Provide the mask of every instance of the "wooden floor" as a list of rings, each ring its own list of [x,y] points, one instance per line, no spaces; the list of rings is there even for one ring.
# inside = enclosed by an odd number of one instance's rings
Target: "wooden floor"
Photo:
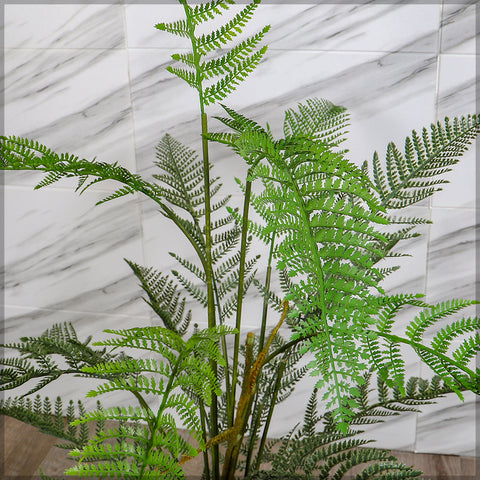
[[[73,465],[72,461],[66,457],[66,451],[53,446],[59,441],[53,437],[39,433],[35,428],[8,417],[0,417],[3,423],[3,448],[4,454],[0,471],[0,480],[39,480],[39,466],[45,474],[57,478],[64,478],[63,473],[66,468]],[[425,473],[424,478],[434,480],[472,480],[480,478],[480,470],[475,471],[476,458],[447,455],[417,454],[405,452],[391,451],[395,456],[405,464],[414,466]],[[202,459],[199,457],[185,464],[186,477],[192,480],[200,477]],[[75,477],[66,477],[72,479]]]

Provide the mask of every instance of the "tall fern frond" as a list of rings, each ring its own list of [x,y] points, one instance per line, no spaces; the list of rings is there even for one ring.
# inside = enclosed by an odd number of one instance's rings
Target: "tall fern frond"
[[[380,289],[381,272],[374,268],[370,256],[374,253],[381,255],[381,251],[373,246],[373,242],[385,242],[386,238],[372,227],[376,223],[387,223],[371,185],[363,172],[338,153],[333,153],[326,143],[309,139],[310,130],[303,135],[295,135],[283,140],[274,140],[266,130],[251,127],[252,123],[230,109],[226,109],[231,121],[225,123],[235,127],[236,133],[234,146],[251,166],[250,178],[263,180],[264,192],[252,201],[253,205],[260,203],[259,213],[265,212],[268,203],[268,214],[264,234],[274,231],[281,237],[275,251],[279,269],[286,269],[292,278],[297,277],[299,283],[294,283],[287,298],[296,302],[296,317],[300,319],[302,315],[310,316],[310,320],[297,322],[295,338],[310,336],[305,346],[315,352],[317,361],[310,366],[322,374],[325,386],[334,404],[338,405],[337,416],[344,429],[350,412],[349,407],[342,405],[341,400],[350,390],[347,379],[357,378],[360,370],[367,367],[360,360],[352,338],[365,336],[368,326],[374,322],[372,315],[378,311],[377,299],[371,293],[372,288]],[[288,121],[292,129],[302,127],[296,116],[291,112]],[[342,110],[329,107],[333,117]],[[307,128],[315,128],[306,120]]]
[[[203,106],[223,99],[237,87],[259,63],[267,50],[266,46],[258,48],[259,44],[270,27],[266,26],[262,30],[234,46],[225,53],[215,57],[203,60],[209,53],[222,49],[231,42],[240,33],[252,16],[261,0],[254,0],[238,12],[234,17],[212,32],[196,35],[196,27],[201,23],[214,20],[233,4],[233,0],[214,0],[206,4],[193,7],[188,5],[186,1],[181,0],[185,13],[185,19],[169,23],[160,23],[156,25],[157,29],[189,39],[192,49],[190,53],[172,54],[173,60],[180,62],[187,68],[180,68],[171,66],[167,67],[168,71],[182,79],[198,91]],[[207,80],[211,83],[207,86],[202,83]]]

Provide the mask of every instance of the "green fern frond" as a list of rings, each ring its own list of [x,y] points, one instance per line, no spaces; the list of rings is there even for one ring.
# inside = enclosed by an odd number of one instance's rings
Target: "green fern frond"
[[[214,0],[207,3],[202,4],[194,6],[189,12],[189,17],[191,21],[197,24],[215,18],[215,14],[222,14],[222,9],[227,10],[229,5],[235,4],[233,0]]]
[[[173,269],[172,273],[178,280],[179,282],[195,300],[197,300],[202,306],[207,307],[208,303],[207,297],[207,293],[202,289],[177,271]]]
[[[84,446],[88,438],[88,433],[86,438],[85,433],[70,424],[75,418],[84,415],[85,408],[80,400],[78,402],[76,412],[74,402],[70,400],[67,410],[67,422],[64,421],[64,415],[63,403],[60,397],[56,398],[53,413],[50,399],[46,396],[43,400],[38,394],[33,401],[29,398],[23,397],[8,398],[4,400],[0,400],[0,414],[14,418],[35,427],[41,432],[69,442],[69,443],[56,445],[60,447],[68,449]]]
[[[190,34],[188,26],[188,22],[185,20],[178,20],[178,21],[167,23],[159,23],[154,26],[159,30],[165,31],[174,35],[180,36],[182,37],[189,38],[189,34]]]
[[[112,194],[106,197],[97,203],[97,205],[99,205],[118,198],[135,193],[135,190],[130,187],[126,186],[120,189],[119,189]]]
[[[340,406],[343,389],[348,389],[346,378],[358,375],[353,371],[362,363],[352,361],[356,351],[353,343],[346,341],[346,335],[365,335],[365,326],[373,322],[369,315],[377,310],[376,301],[370,293],[370,287],[377,288],[382,276],[372,265],[371,253],[382,255],[382,251],[372,246],[374,242],[385,242],[385,237],[373,228],[374,223],[388,223],[383,216],[377,199],[364,173],[337,153],[332,153],[326,144],[306,138],[313,130],[321,128],[321,122],[314,124],[308,120],[307,111],[327,106],[313,101],[306,107],[301,106],[301,114],[290,113],[286,123],[295,134],[285,140],[274,140],[269,133],[230,109],[225,109],[232,120],[223,122],[238,131],[235,143],[237,149],[251,166],[250,178],[263,180],[264,192],[251,200],[254,206],[259,205],[260,216],[268,208],[264,233],[268,235],[274,231],[283,239],[278,243],[275,254],[279,259],[278,268],[288,270],[290,276],[307,276],[299,285],[293,285],[287,298],[296,302],[297,317],[317,309],[324,313],[312,320],[318,333],[314,340],[309,340],[306,347],[323,354],[317,355],[318,367],[325,380],[324,387],[333,387],[328,391],[339,405],[338,409],[339,419],[348,417],[349,407]],[[302,322],[297,328],[296,338],[307,334],[307,326]],[[344,110],[327,105],[333,117]],[[303,117],[306,131],[298,135]],[[263,156],[266,161],[257,162]],[[335,338],[342,338],[337,344]]]
[[[476,301],[453,299],[436,305],[427,310],[420,312],[419,316],[416,316],[412,322],[410,322],[405,331],[406,334],[412,341],[419,342],[427,328],[435,323],[440,319],[445,318],[471,305],[480,303]]]
[[[204,100],[206,105],[212,104],[223,99],[235,90],[238,85],[253,71],[260,62],[268,47],[265,46],[246,59],[239,63],[217,82],[205,88],[204,95]]]
[[[192,150],[186,147],[176,140],[171,136],[167,134],[161,140],[156,148],[156,156],[157,160],[154,164],[162,170],[163,174],[154,174],[153,176],[162,183],[161,189],[162,193],[169,192],[169,200],[172,204],[180,207],[187,211],[192,217],[196,218],[200,216],[197,212],[198,206],[202,205],[204,201],[203,174],[202,162],[198,159],[198,155]]]
[[[439,352],[444,353],[448,350],[451,342],[458,337],[463,334],[477,331],[479,328],[479,320],[476,318],[464,318],[454,322],[441,329],[434,337],[431,343],[432,348]]]
[[[174,22],[157,24],[155,28],[189,39],[192,47],[192,52],[172,55],[173,60],[178,61],[187,66],[187,69],[170,66],[166,70],[181,78],[198,91],[202,107],[224,98],[236,88],[258,64],[266,51],[267,46],[256,50],[257,46],[269,29],[268,25],[259,32],[236,45],[220,57],[202,61],[207,54],[223,47],[232,41],[242,30],[250,19],[261,0],[254,0],[248,4],[229,21],[212,32],[197,36],[195,31],[198,24],[214,19],[225,10],[234,2],[229,0],[209,2],[192,8],[185,1],[181,0],[185,14],[185,19]],[[223,77],[204,88],[203,81]]]
[[[208,52],[215,50],[229,43],[236,36],[241,33],[242,29],[252,17],[254,11],[260,3],[260,0],[254,0],[249,4],[248,4],[232,19],[215,31],[209,34],[201,35],[198,39],[196,45],[198,50],[201,55],[204,55]]]
[[[157,203],[161,204],[161,197],[155,185],[145,181],[138,175],[130,172],[116,163],[110,164],[93,160],[80,159],[76,156],[64,153],[58,154],[35,141],[12,136],[8,137],[2,136],[0,140],[0,168],[4,170],[33,170],[47,173],[47,183],[40,182],[36,188],[40,188],[62,178],[76,177],[80,179],[79,186],[83,186],[81,193],[95,183],[107,180],[116,180],[135,192],[141,192],[153,199]],[[93,178],[93,181],[84,186],[87,178]]]
[[[206,284],[206,276],[204,271],[199,267],[195,264],[181,257],[173,252],[169,252],[169,255],[176,259],[178,262],[180,264],[194,275],[201,281],[205,284]]]
[[[430,132],[423,128],[421,138],[414,130],[411,137],[407,137],[405,141],[405,150],[403,154],[392,142],[387,146],[386,173],[383,169],[376,151],[373,157],[373,180],[381,198],[382,204],[387,208],[394,209],[403,208],[418,202],[430,196],[436,191],[440,190],[437,185],[449,182],[443,178],[436,178],[450,171],[450,167],[458,162],[460,157],[474,138],[478,135],[480,127],[480,117],[476,115],[468,115],[467,117],[455,118],[452,123],[447,117],[443,125],[439,122],[431,125]]]
[[[261,41],[270,28],[268,25],[259,32],[253,36],[235,46],[224,55],[205,62],[201,66],[201,70],[206,80],[215,76],[226,75],[228,74],[238,61],[246,61],[249,57],[249,55],[260,41]]]
[[[298,104],[298,112],[291,108],[285,112],[284,129],[284,133],[285,137],[293,137],[297,135],[310,135],[315,139],[331,146],[336,146],[345,140],[343,136],[349,117],[344,107],[337,106],[327,100],[314,98],[312,99],[307,99],[304,104]]]
[[[71,425],[82,425],[94,421],[119,421],[121,426],[98,433],[80,450],[72,451],[71,455],[79,460],[79,464],[66,473],[84,476],[95,475],[100,477],[116,475],[132,478],[184,478],[180,464],[183,457],[195,457],[205,446],[205,436],[197,405],[186,393],[178,393],[178,387],[192,392],[206,404],[210,404],[212,392],[220,392],[217,378],[210,366],[211,359],[224,367],[225,362],[218,347],[220,336],[237,332],[228,326],[197,331],[185,342],[178,333],[159,327],[149,327],[106,331],[121,338],[106,340],[97,344],[116,347],[121,345],[144,350],[153,350],[167,361],[147,359],[116,361],[85,368],[86,373],[103,375],[110,379],[87,395],[92,396],[118,391],[131,391],[141,403],[139,407],[115,407],[86,413]],[[199,448],[194,447],[181,438],[170,410],[174,410],[199,444]],[[159,411],[155,414],[143,398],[143,394],[155,394],[160,400]],[[129,427],[124,422],[143,422],[145,426]],[[117,439],[116,444],[107,443],[109,439]]]
[[[4,344],[2,347],[18,351],[23,357],[4,358],[0,360],[0,364],[7,367],[0,375],[0,390],[12,389],[24,384],[31,380],[37,381],[25,395],[29,395],[36,392],[64,375],[71,374],[81,374],[84,366],[93,365],[107,361],[113,358],[120,357],[124,354],[110,355],[105,349],[99,350],[94,349],[89,346],[91,340],[90,336],[85,342],[80,342],[71,323],[56,324],[37,337],[22,337],[19,343]],[[58,357],[62,358],[67,365],[59,367]]]

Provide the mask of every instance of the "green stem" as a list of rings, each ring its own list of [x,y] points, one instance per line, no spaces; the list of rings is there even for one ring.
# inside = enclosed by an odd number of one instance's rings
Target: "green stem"
[[[208,141],[205,137],[208,131],[207,118],[206,114],[202,112],[202,148],[204,164],[203,168],[205,197],[205,226],[206,248],[206,269],[205,269],[207,289],[208,313],[208,325],[210,329],[216,327],[215,310],[212,252],[211,223],[210,175],[209,174],[210,167],[209,162],[208,145]],[[211,415],[211,436],[214,437],[218,435],[218,402],[216,393],[212,392]],[[212,447],[213,480],[218,480],[220,477],[218,444]],[[211,358],[210,365],[213,372],[217,378],[217,363]]]
[[[244,197],[241,243],[240,249],[239,282],[238,280],[237,303],[235,326],[238,332],[235,334],[232,370],[232,383],[231,387],[232,393],[232,402],[228,411],[228,427],[232,427],[234,422],[235,395],[238,373],[238,361],[240,342],[240,333],[242,309],[244,292],[245,263],[247,246],[248,224],[248,217],[251,193],[252,182],[247,179]]]
[[[245,478],[248,474],[250,469],[251,458],[253,454],[257,433],[259,429],[264,406],[264,402],[259,402],[259,393],[257,392],[255,396],[254,406],[253,406],[250,430],[249,435],[249,440],[247,450],[247,454],[245,462]]]
[[[282,359],[279,363],[277,373],[277,377],[272,397],[270,404],[269,409],[262,436],[257,456],[255,468],[257,470],[260,468],[261,462],[270,424],[271,420],[278,396],[281,384],[281,380],[286,367],[286,360]]]
[[[145,462],[149,456],[153,446],[155,436],[155,432],[158,430],[161,419],[162,414],[165,408],[166,403],[169,398],[171,390],[173,389],[173,385],[177,375],[177,373],[183,361],[184,357],[186,353],[181,352],[177,358],[175,364],[173,368],[163,395],[162,401],[160,406],[158,410],[155,422],[154,427],[151,432],[146,451],[143,463],[139,473],[138,480],[143,480],[143,475],[148,464]]]
[[[200,414],[200,419],[202,427],[203,433],[202,437],[206,445],[207,442],[206,427],[206,414],[203,402],[200,398],[199,406]],[[205,480],[210,480],[211,476],[210,477],[209,459],[207,450],[206,449],[203,451],[204,467],[204,472]]]
[[[266,275],[265,284],[265,292],[269,292],[271,281],[272,263],[273,253],[275,242],[275,232],[273,232],[271,239],[269,255]],[[268,299],[266,295],[264,298],[263,304],[262,319],[260,336],[259,343],[259,352],[263,349],[265,337],[266,327],[266,323],[268,311]]]

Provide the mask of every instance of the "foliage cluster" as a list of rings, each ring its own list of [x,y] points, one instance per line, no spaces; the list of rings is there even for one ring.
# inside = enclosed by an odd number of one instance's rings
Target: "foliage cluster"
[[[151,182],[121,166],[56,153],[35,141],[12,136],[0,138],[1,167],[6,170],[37,170],[47,174],[35,188],[45,187],[65,177],[77,177],[79,193],[104,180],[115,180],[122,185],[99,204],[139,192],[155,202],[162,214],[180,229],[196,254],[196,262],[171,253],[183,270],[164,273],[126,260],[162,326],[109,330],[110,338],[101,342],[79,341],[72,325],[56,325],[38,337],[26,337],[4,347],[21,353],[2,360],[1,387],[3,391],[34,382],[27,394],[0,402],[0,412],[22,420],[67,442],[62,444],[78,462],[67,474],[99,478],[148,479],[183,479],[182,465],[197,455],[204,455],[203,480],[233,480],[236,475],[252,479],[297,478],[343,479],[355,467],[364,466],[354,479],[415,478],[422,474],[357,437],[362,426],[411,410],[447,393],[479,392],[479,371],[469,366],[480,348],[477,317],[456,320],[439,329],[430,341],[424,340],[428,329],[477,301],[456,298],[432,306],[418,294],[386,294],[381,282],[398,268],[381,266],[385,258],[399,256],[394,250],[400,242],[419,235],[414,229],[429,220],[395,213],[433,195],[479,131],[480,117],[475,114],[435,124],[406,138],[404,151],[389,143],[384,165],[375,152],[372,164],[355,165],[341,148],[349,116],[345,109],[325,100],[311,99],[285,112],[283,138],[274,138],[271,130],[224,105],[225,117],[216,117],[229,131],[210,132],[205,107],[223,100],[260,62],[268,47],[260,45],[269,27],[231,46],[258,6],[260,0],[253,0],[223,25],[210,33],[197,34],[197,27],[225,13],[234,0],[216,0],[193,6],[181,0],[185,19],[156,25],[156,29],[184,38],[192,50],[174,55],[168,70],[198,91],[202,139],[202,158],[167,133],[157,146],[155,165],[159,168]],[[136,406],[101,407],[88,412],[81,402],[63,407],[62,401],[28,397],[66,374],[98,380],[89,397],[124,391],[132,393]],[[319,379],[306,408],[304,422],[279,441],[267,440],[275,405],[285,400],[308,371]],[[209,142],[224,143],[246,162],[245,179],[237,180],[245,200],[241,211],[230,206],[230,196],[222,196],[220,179],[211,177]],[[247,292],[253,284],[265,299],[259,317],[260,335],[249,333],[242,342],[242,305]],[[410,347],[436,375],[430,381],[406,377],[402,348]],[[262,282],[255,271],[260,257],[249,252],[254,235],[267,245],[266,276]],[[208,328],[200,330],[186,307],[185,293],[205,308]],[[394,328],[396,317],[407,306],[418,312],[400,333]],[[187,442],[178,430],[175,414],[192,435],[193,443]],[[377,375],[377,401],[369,398],[372,373]],[[275,327],[267,332],[267,316],[273,310],[279,319]],[[278,274],[282,291],[272,291],[272,276]],[[287,340],[278,333],[283,325],[292,332]],[[317,413],[317,394],[321,392],[322,414]],[[121,352],[140,351],[139,358]],[[89,424],[96,425],[88,439]],[[229,348],[228,335],[233,336],[233,346]],[[452,348],[458,337],[464,342]]]

